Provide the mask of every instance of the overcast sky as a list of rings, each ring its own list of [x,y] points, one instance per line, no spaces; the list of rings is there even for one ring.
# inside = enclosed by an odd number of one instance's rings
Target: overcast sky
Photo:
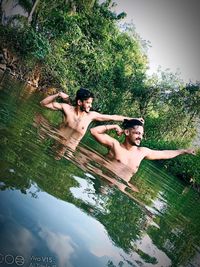
[[[126,22],[133,22],[136,28],[136,32],[144,39],[150,41],[152,47],[149,48],[148,53],[151,73],[156,71],[159,65],[164,70],[168,68],[174,73],[178,68],[181,73],[180,77],[186,82],[192,80],[193,82],[200,81],[200,4],[200,0],[113,0],[118,5],[115,9],[118,14],[124,11],[127,13]]]

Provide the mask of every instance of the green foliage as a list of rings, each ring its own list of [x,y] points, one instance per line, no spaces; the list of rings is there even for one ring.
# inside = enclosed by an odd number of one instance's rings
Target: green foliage
[[[200,169],[200,164],[199,166],[200,158],[200,151],[198,148],[196,152],[197,153],[195,156],[191,155],[184,155],[173,159],[167,160],[162,160],[158,161],[158,164],[166,169],[174,175],[187,182],[189,182],[192,184],[200,184],[200,175],[199,177]],[[186,147],[188,145],[187,141],[179,141],[177,140],[176,142],[168,141],[168,142],[161,140],[160,139],[158,143],[155,139],[148,139],[143,142],[143,146],[144,145],[151,148],[152,149],[158,149],[162,150],[167,149],[177,149]]]
[[[12,27],[6,27],[0,26],[0,36],[2,36],[2,41],[3,39],[2,45],[6,46],[5,45],[5,43],[10,44],[12,49],[22,58],[27,58],[27,59],[31,58],[34,62],[44,59],[50,51],[50,47],[49,42],[42,34],[34,32],[33,28],[32,28],[28,26],[24,26],[23,29],[18,29],[18,30]]]
[[[36,60],[40,60],[44,59],[51,50],[48,40],[41,34],[39,33],[37,33],[32,29],[27,28],[22,34],[24,39],[22,43],[20,44],[21,46],[21,52],[25,55],[29,56],[33,56]]]
[[[22,56],[30,59],[35,63],[39,61],[44,71],[42,80],[49,81],[55,80],[61,87],[73,93],[80,86],[91,88],[97,96],[97,106],[106,112],[126,112],[122,106],[118,94],[122,94],[127,101],[127,105],[132,103],[127,94],[127,90],[131,88],[131,84],[135,81],[139,82],[145,77],[146,63],[146,57],[143,55],[140,40],[126,33],[120,31],[115,22],[123,17],[125,14],[120,14],[119,16],[111,11],[112,1],[106,1],[100,5],[97,1],[69,1],[67,5],[63,1],[54,2],[40,1],[33,15],[33,19],[30,26],[26,25],[20,30],[15,29],[16,33],[12,43],[14,50],[18,51]]]

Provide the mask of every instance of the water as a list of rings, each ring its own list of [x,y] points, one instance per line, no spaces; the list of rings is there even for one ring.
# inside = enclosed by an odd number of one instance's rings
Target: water
[[[160,170],[150,162],[144,162],[136,176],[132,178],[132,185],[139,190],[121,186],[127,184],[91,157],[98,155],[92,149],[102,150],[88,134],[81,143],[75,154],[71,151],[58,159],[55,154],[55,137],[49,129],[43,125],[37,126],[36,120],[38,114],[48,118],[53,126],[61,121],[61,113],[42,109],[38,104],[43,96],[4,75],[1,79],[0,96],[0,160],[0,266],[25,266],[40,267],[45,266],[56,267],[87,267],[156,266],[200,266],[200,230],[199,226],[200,216],[200,201],[197,193],[173,177]]]

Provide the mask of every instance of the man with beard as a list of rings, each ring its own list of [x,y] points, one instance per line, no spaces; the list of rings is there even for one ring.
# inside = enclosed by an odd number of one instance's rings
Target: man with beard
[[[117,125],[104,125],[95,127],[90,130],[94,138],[100,143],[108,148],[108,155],[107,153],[108,158],[113,160],[113,165],[116,170],[119,162],[130,169],[132,175],[136,173],[142,160],[145,159],[151,160],[170,159],[175,157],[179,155],[187,154],[191,154],[195,155],[194,149],[189,149],[167,150],[153,150],[146,147],[141,147],[139,146],[143,137],[144,129],[143,123],[139,120],[135,119],[127,120],[125,119],[123,123],[123,130]],[[118,135],[125,134],[125,139],[123,143],[121,143],[117,140],[105,133],[109,130],[115,130]]]
[[[40,103],[43,106],[49,108],[53,110],[59,110],[63,111],[64,116],[64,120],[59,130],[61,135],[63,135],[66,140],[71,141],[67,143],[73,143],[73,148],[74,150],[78,144],[85,133],[89,125],[93,121],[123,121],[126,117],[118,115],[108,115],[99,113],[94,111],[90,111],[92,104],[94,96],[88,89],[80,88],[76,94],[76,102],[75,106],[65,103],[57,103],[56,98],[60,97],[64,100],[68,100],[69,96],[62,92],[49,96],[42,100]],[[73,138],[73,142],[72,141]]]

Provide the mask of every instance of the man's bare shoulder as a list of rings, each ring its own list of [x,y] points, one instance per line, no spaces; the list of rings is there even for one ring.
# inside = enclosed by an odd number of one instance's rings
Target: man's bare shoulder
[[[111,137],[113,140],[113,145],[117,147],[121,147],[121,143],[116,139],[112,137]]]
[[[123,150],[122,146],[121,148],[121,143],[117,140],[109,135],[108,136],[107,134],[109,143],[110,144],[106,145],[110,152],[115,153],[121,153]]]
[[[67,103],[61,103],[63,107],[69,108],[73,108],[75,107]]]
[[[152,150],[146,147],[138,147],[138,151],[144,155],[145,156]]]
[[[61,103],[63,110],[70,111],[74,111],[74,106],[70,105],[66,103]]]
[[[88,114],[92,120],[95,120],[100,114],[101,116],[101,114],[95,111],[90,111]]]

